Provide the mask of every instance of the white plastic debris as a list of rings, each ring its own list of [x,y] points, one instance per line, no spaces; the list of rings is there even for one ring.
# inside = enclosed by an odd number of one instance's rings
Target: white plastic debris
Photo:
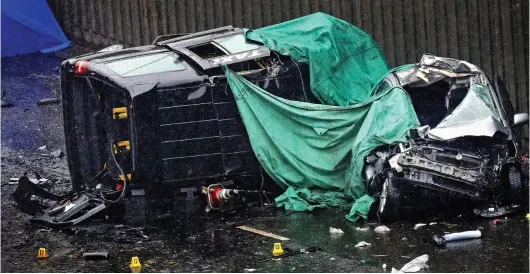
[[[429,226],[437,225],[437,222],[432,222],[428,224],[430,225]]]
[[[251,268],[247,268],[243,270],[246,272],[254,272],[257,270],[252,268]]]
[[[364,241],[363,241],[359,242],[359,243],[354,246],[356,247],[366,247],[371,246],[371,244]]]
[[[75,206],[75,204],[73,203],[69,203],[71,204],[67,204],[64,209],[64,212],[66,212]]]
[[[415,230],[421,227],[426,226],[426,224],[424,223],[419,223],[415,225],[414,228]]]
[[[398,164],[398,161],[400,154],[396,154],[396,155],[389,159],[388,162],[391,168],[395,170],[399,173],[404,169]]]
[[[374,232],[377,233],[386,233],[390,231],[391,230],[387,227],[383,225],[381,226],[379,226],[374,229]]]
[[[343,231],[339,228],[334,228],[330,227],[329,232],[329,233],[334,234],[342,234],[345,232]]]
[[[443,236],[444,238],[447,242],[454,241],[470,239],[481,238],[481,232],[480,230],[476,230],[474,231],[467,231],[463,232],[455,233],[448,234]]]
[[[392,273],[404,273],[392,267],[391,272]]]
[[[365,231],[369,230],[369,227],[365,227],[361,228],[362,227],[356,227],[356,230],[359,231]]]
[[[64,154],[61,150],[58,150],[51,152],[51,155],[56,158],[60,158],[64,156]]]
[[[382,265],[383,269],[386,269],[387,265],[385,264]]]
[[[330,258],[330,260],[335,260],[335,258]]]
[[[45,145],[38,148],[40,150],[46,150],[47,148],[47,146]]]
[[[400,270],[400,272],[409,273],[417,272],[425,268],[428,268],[427,263],[429,257],[426,253],[412,260],[403,266]]]

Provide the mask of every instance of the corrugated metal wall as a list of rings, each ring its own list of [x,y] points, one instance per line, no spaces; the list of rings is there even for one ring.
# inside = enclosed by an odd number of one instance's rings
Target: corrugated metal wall
[[[151,43],[157,35],[194,32],[231,24],[237,27],[257,28],[281,22],[315,12],[321,11],[346,20],[370,33],[382,47],[391,66],[417,62],[424,52],[466,60],[478,65],[490,76],[495,71],[500,74],[511,94],[511,99],[518,111],[528,112],[528,62],[528,12],[529,8],[528,1],[522,0],[339,0],[150,0],[48,0],[67,36],[74,41],[100,47],[120,43],[130,46]],[[525,133],[528,138],[528,128]]]

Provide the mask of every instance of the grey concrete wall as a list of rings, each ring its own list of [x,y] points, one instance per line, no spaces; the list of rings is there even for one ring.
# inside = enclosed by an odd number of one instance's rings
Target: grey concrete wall
[[[417,62],[423,53],[427,53],[467,60],[479,66],[490,76],[495,72],[500,74],[510,92],[512,101],[517,110],[528,112],[528,74],[528,15],[529,3],[523,0],[284,0],[98,0],[47,0],[68,37],[74,41],[98,47],[121,43],[130,46],[150,43],[159,35],[175,33],[189,33],[232,24],[237,27],[257,28],[277,23],[319,11],[327,13],[350,22],[370,33],[382,47],[391,66]],[[524,135],[528,137],[527,127]]]

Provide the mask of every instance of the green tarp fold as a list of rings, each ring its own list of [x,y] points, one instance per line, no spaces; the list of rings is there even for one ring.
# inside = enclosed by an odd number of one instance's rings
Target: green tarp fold
[[[316,104],[287,100],[273,95],[253,84],[225,67],[227,79],[235,98],[238,109],[250,138],[252,149],[266,172],[286,191],[276,199],[277,206],[296,211],[310,211],[316,208],[337,207],[352,207],[346,218],[355,222],[359,217],[366,218],[373,200],[366,192],[366,188],[361,175],[364,159],[371,150],[382,145],[406,140],[409,129],[419,124],[408,96],[401,87],[383,89],[377,85],[389,69],[379,47],[369,35],[349,23],[323,13],[317,13],[271,26],[246,32],[246,38],[262,43],[270,49],[309,65],[311,90],[323,104]]]
[[[408,96],[404,90],[398,87],[388,89],[370,98],[363,103],[350,106],[331,106],[287,100],[273,95],[253,84],[236,73],[226,69],[227,80],[234,95],[238,109],[250,139],[252,149],[266,172],[287,191],[276,199],[277,206],[296,211],[309,211],[316,208],[352,206],[348,219],[354,221],[361,217],[366,218],[373,199],[366,195],[366,188],[361,177],[364,158],[371,150],[382,145],[402,141],[407,137],[408,129],[418,124],[417,118]]]
[[[382,77],[388,72],[389,68],[379,47],[369,34],[347,22],[324,13],[316,13],[278,24],[246,32],[246,37],[251,40],[261,42],[269,48],[284,55],[290,56],[296,61],[310,64],[310,86],[313,93],[323,104],[344,106],[363,102],[369,98],[372,89]]]

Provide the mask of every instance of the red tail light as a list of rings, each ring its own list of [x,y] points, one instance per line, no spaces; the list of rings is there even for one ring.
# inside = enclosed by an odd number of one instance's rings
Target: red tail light
[[[78,75],[84,75],[88,74],[88,70],[87,67],[89,63],[88,61],[77,61],[75,65],[75,74]]]

